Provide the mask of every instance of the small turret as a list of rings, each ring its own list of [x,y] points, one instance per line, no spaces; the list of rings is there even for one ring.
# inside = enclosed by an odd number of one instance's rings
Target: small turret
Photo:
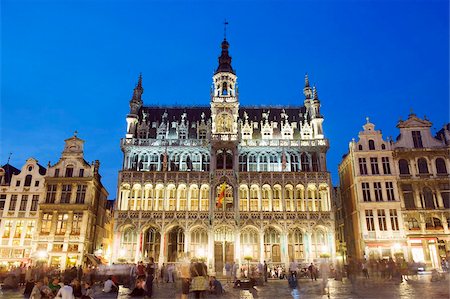
[[[312,91],[309,82],[308,74],[305,74],[305,85],[303,91],[303,93],[305,97],[305,103],[311,99],[312,97]]]
[[[137,114],[143,103],[142,99],[142,95],[144,91],[143,87],[142,86],[142,72],[139,76],[138,82],[134,90],[132,98],[130,101],[130,114],[132,114],[137,115]]]

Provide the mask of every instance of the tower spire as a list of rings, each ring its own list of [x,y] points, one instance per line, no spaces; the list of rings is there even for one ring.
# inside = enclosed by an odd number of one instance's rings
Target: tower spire
[[[313,91],[313,98],[314,100],[318,100],[318,94],[316,86],[314,84]]]
[[[224,40],[226,40],[226,28],[228,24],[227,20],[225,18],[224,23]]]
[[[305,77],[305,88],[306,88],[310,87],[309,82],[308,74],[306,72]]]
[[[229,44],[225,37],[224,38],[221,45],[222,50],[221,55],[218,59],[219,63],[219,65],[215,73],[216,74],[220,72],[227,72],[235,74],[235,73],[231,65],[231,61],[232,59],[228,52]],[[225,26],[226,26],[227,22],[224,22]]]

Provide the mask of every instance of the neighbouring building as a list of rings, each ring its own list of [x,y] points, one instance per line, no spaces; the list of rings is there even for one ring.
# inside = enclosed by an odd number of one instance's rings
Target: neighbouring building
[[[434,138],[431,132],[432,123],[427,118],[422,119],[411,113],[406,121],[399,121],[397,126],[400,130],[400,134],[393,146],[393,155],[398,174],[398,184],[402,205],[402,212],[405,225],[405,230],[407,241],[408,256],[411,260],[423,262],[433,268],[440,268],[442,258],[450,258],[450,232],[449,228],[450,220],[450,177],[449,173],[450,165],[450,136],[448,123]]]
[[[38,204],[43,199],[44,193],[44,177],[46,173],[46,169],[42,166],[34,158],[29,158],[22,167],[20,171],[8,163],[0,168],[0,237],[1,241],[0,246],[0,264],[7,266],[16,266],[30,262],[32,250],[32,240],[37,226]]]
[[[367,119],[367,123],[363,127],[363,131],[359,131],[358,140],[352,140],[349,145],[349,151],[344,157],[339,166],[339,172],[342,207],[344,215],[344,233],[348,256],[357,259],[367,259],[394,258],[396,254],[406,255],[406,241],[402,215],[401,199],[398,194],[397,184],[398,172],[393,159],[393,146],[391,140],[384,140],[381,131],[375,129],[375,125]]]
[[[302,104],[297,106],[246,107],[240,105],[237,77],[229,55],[229,43],[224,38],[218,67],[213,75],[209,105],[193,107],[180,106],[174,107],[144,106],[142,98],[143,88],[140,76],[130,103],[130,113],[126,116],[127,130],[121,144],[124,165],[119,173],[117,198],[115,210],[115,230],[113,262],[134,262],[153,258],[160,263],[175,262],[184,253],[207,260],[209,269],[220,273],[227,262],[252,263],[266,261],[271,265],[288,264],[291,259],[303,263],[316,261],[322,256],[335,256],[334,217],[331,207],[331,181],[325,158],[329,145],[322,127],[323,119],[317,90],[311,87],[306,75]]]
[[[335,233],[336,253],[338,261],[343,264],[346,262],[347,251],[346,247],[345,236],[345,217],[344,208],[342,202],[340,187],[333,187],[332,192],[332,208],[334,212],[335,218]]]
[[[344,157],[339,166],[339,170],[342,204],[344,211],[344,235],[349,256],[359,259],[384,258],[400,256],[409,261],[421,262],[432,268],[441,268],[441,259],[450,258],[450,233],[449,229],[450,217],[450,176],[448,170],[450,166],[449,125],[447,125],[433,137],[431,130],[432,123],[426,118],[422,119],[411,113],[407,120],[398,122],[400,133],[395,142],[391,140],[383,140],[381,132],[376,130],[373,124],[368,121],[359,135],[359,140],[350,142],[349,151]]]
[[[108,222],[106,208],[108,193],[101,183],[101,177],[99,173],[100,162],[97,160],[89,164],[84,158],[84,141],[75,135],[65,141],[65,146],[60,159],[56,164],[48,166],[45,178],[45,198],[39,206],[37,230],[33,246],[36,262],[41,260],[51,266],[55,266],[64,269],[68,267],[81,265],[90,262],[95,263],[99,261],[92,255],[100,249],[104,252],[108,250],[103,244],[107,231],[104,224]]]

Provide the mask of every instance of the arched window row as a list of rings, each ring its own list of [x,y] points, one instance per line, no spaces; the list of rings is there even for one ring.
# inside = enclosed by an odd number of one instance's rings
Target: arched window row
[[[160,211],[209,211],[210,193],[210,189],[208,185],[202,185],[200,186],[195,184],[189,185],[181,184],[177,186],[173,184],[169,184],[166,186],[159,184],[154,185],[148,184],[143,187],[137,184],[131,188],[122,187],[120,191],[120,200],[118,206],[120,210],[137,210]]]
[[[210,154],[206,152],[158,152],[148,153],[136,153],[126,156],[124,168],[127,169],[141,171],[209,171],[210,167]]]
[[[446,162],[443,157],[439,157],[433,160],[429,163],[424,157],[419,157],[415,162],[417,170],[413,171],[411,166],[412,162],[405,159],[399,159],[398,164],[400,175],[410,175],[416,173],[419,175],[427,175],[436,172],[437,175],[446,175],[448,174]]]
[[[306,188],[302,185],[295,186],[288,184],[283,187],[278,184],[271,186],[266,184],[262,186],[256,185],[241,185],[238,192],[239,200],[239,210],[242,211],[323,211],[329,211],[331,207],[330,197],[328,188],[324,186],[317,188],[314,186],[307,186]]]
[[[298,172],[302,171],[309,172],[316,172],[321,170],[320,155],[314,152],[312,153],[301,152],[303,153],[287,152],[270,152],[268,153],[244,153],[239,155],[239,171],[248,171],[252,172],[261,171],[277,171]]]

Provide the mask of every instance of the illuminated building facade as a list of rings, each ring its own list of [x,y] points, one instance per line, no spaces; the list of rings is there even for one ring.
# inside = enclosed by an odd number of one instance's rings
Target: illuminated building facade
[[[366,258],[373,259],[401,256],[410,261],[422,262],[433,268],[441,268],[441,259],[450,257],[450,233],[449,229],[450,217],[450,185],[449,181],[450,153],[449,125],[446,125],[434,138],[430,130],[432,123],[426,119],[421,119],[411,112],[407,120],[398,122],[400,133],[396,141],[382,139],[381,132],[374,130],[374,125],[368,121],[364,126],[364,131],[360,132],[358,141],[350,142],[349,151],[344,157],[339,167],[341,195],[345,218],[345,239],[349,255],[358,259]]]
[[[449,179],[450,159],[450,153],[449,124],[444,127],[435,138],[431,132],[432,123],[427,118],[422,119],[411,113],[406,121],[399,121],[397,126],[400,130],[400,134],[393,146],[393,154],[399,175],[398,183],[400,195],[402,202],[402,210],[407,240],[409,258],[415,261],[425,262],[429,266],[433,268],[441,268],[441,260],[445,258],[450,259],[450,232],[449,228],[450,220],[450,183]]]
[[[329,147],[322,128],[323,117],[320,112],[320,103],[316,89],[311,87],[306,76],[304,91],[304,105],[295,107],[240,107],[237,79],[228,51],[229,43],[224,39],[218,67],[213,76],[209,107],[166,107],[144,106],[142,99],[143,89],[141,76],[130,102],[130,113],[126,116],[127,126],[126,136],[120,141],[124,156],[122,169],[119,173],[118,194],[115,212],[114,261],[139,261],[154,257],[159,263],[176,261],[184,251],[194,257],[206,258],[210,269],[221,272],[226,262],[243,262],[245,258],[258,262],[265,260],[273,264],[285,264],[294,259],[300,262],[310,262],[325,254],[335,256],[334,224],[330,194],[331,183],[326,164],[326,153]],[[224,186],[224,198],[218,201],[221,186]]]
[[[339,171],[342,207],[344,218],[343,226],[347,251],[347,255],[357,259],[367,259],[394,258],[395,254],[400,253],[406,256],[406,241],[402,217],[401,200],[398,194],[397,185],[398,173],[393,160],[392,141],[384,140],[381,131],[375,129],[375,125],[367,119],[367,123],[363,127],[363,131],[359,131],[359,139],[350,141],[349,151],[344,157],[339,166]]]
[[[29,158],[20,170],[12,166],[8,163],[0,168],[0,237],[1,241],[0,246],[0,263],[6,266],[18,265],[30,262],[32,251],[32,242],[37,224],[38,206],[44,195],[44,177],[46,173],[46,169],[42,166],[34,158]]]
[[[42,259],[51,266],[59,267],[63,269],[76,265],[84,265],[88,258],[92,259],[95,252],[101,249],[103,254],[109,251],[103,240],[108,238],[108,231],[105,227],[112,219],[107,219],[108,215],[106,209],[108,193],[102,184],[99,172],[100,162],[96,160],[90,164],[84,159],[84,141],[75,135],[65,141],[65,147],[59,160],[56,164],[48,166],[44,187],[45,199],[40,203],[38,211],[38,225],[33,250],[36,260]]]

